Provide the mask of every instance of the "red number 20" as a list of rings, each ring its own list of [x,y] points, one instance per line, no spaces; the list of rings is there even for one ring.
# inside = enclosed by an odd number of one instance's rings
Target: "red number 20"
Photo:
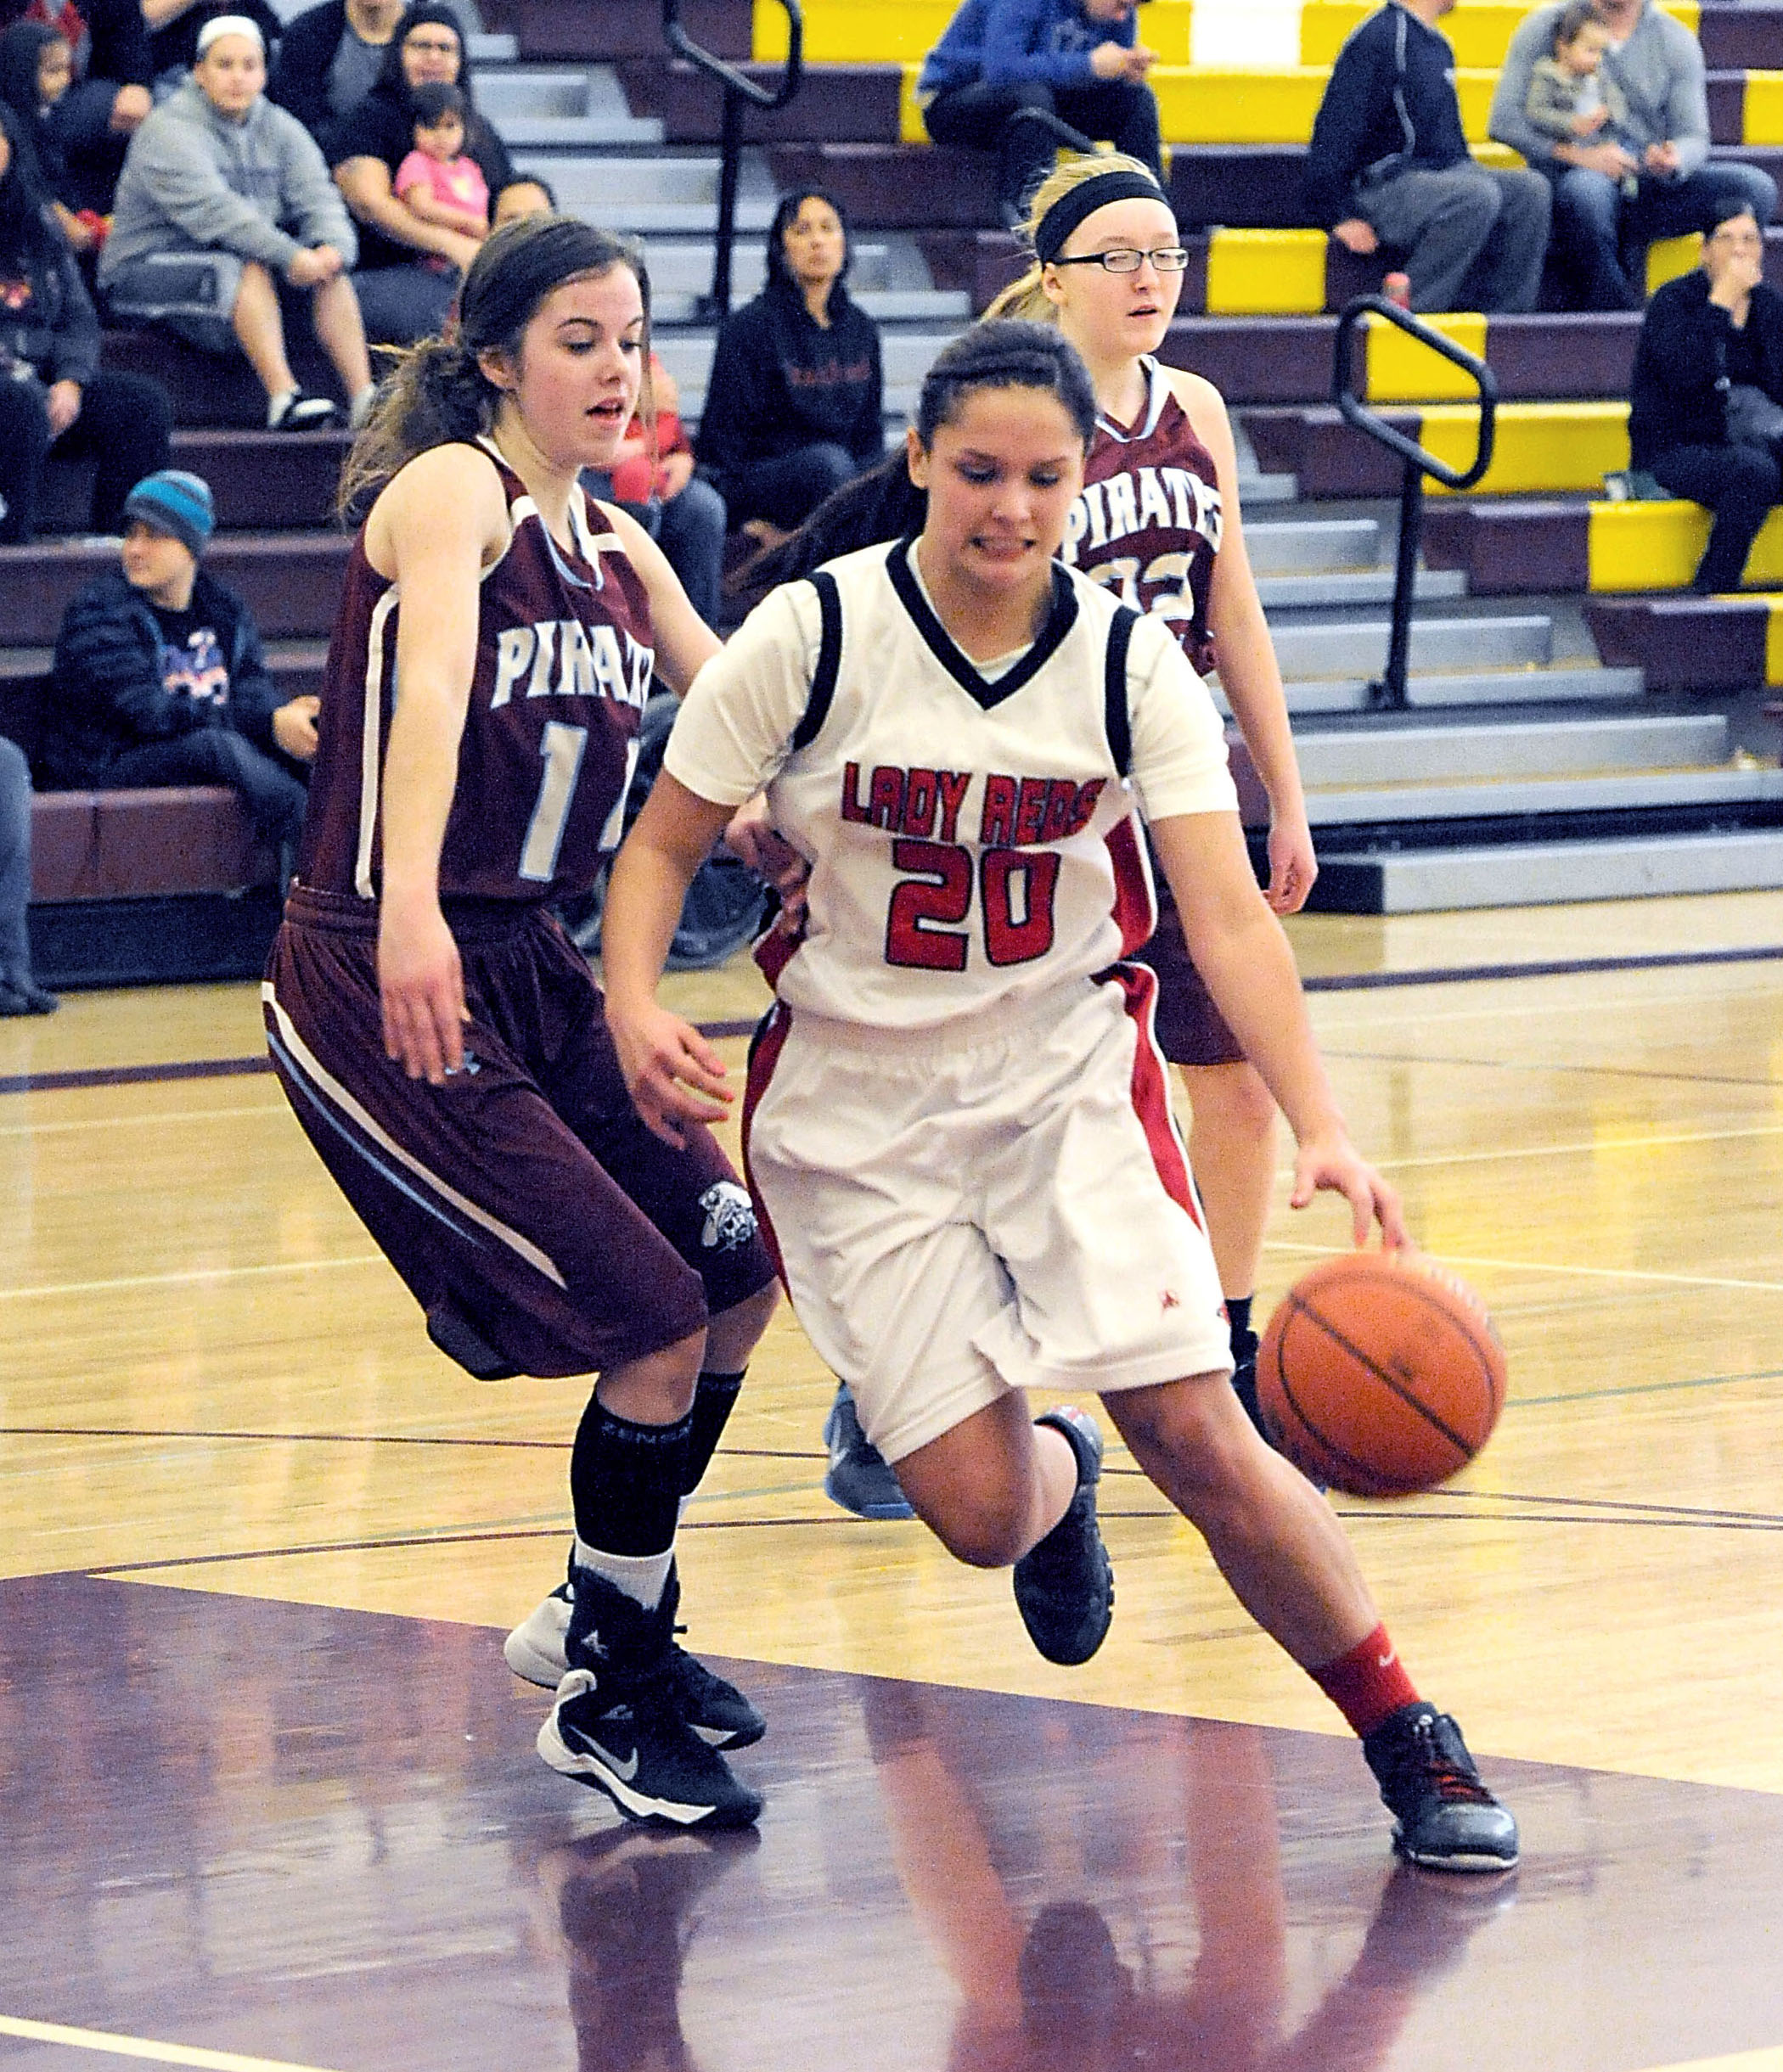
[[[885,960],[893,966],[959,972],[967,968],[969,936],[958,924],[965,921],[972,901],[973,875],[970,852],[959,845],[902,839],[892,845],[893,867],[908,875],[895,887],[888,907]],[[981,907],[986,956],[994,968],[1034,961],[1046,953],[1055,940],[1054,900],[1059,867],[1057,852],[994,849],[982,852]]]

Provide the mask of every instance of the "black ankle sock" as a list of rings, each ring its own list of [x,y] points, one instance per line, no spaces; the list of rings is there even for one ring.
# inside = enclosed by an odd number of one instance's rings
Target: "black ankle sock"
[[[1235,1298],[1226,1297],[1225,1306],[1235,1356],[1251,1333],[1251,1315],[1254,1297]]]
[[[617,1417],[592,1395],[577,1431],[572,1451],[570,1480],[577,1532],[585,1544],[622,1556],[654,1555],[672,1546],[683,1487],[694,1420],[692,1412],[667,1426],[642,1424]]]
[[[706,1370],[700,1373],[691,1413],[691,1429],[683,1494],[689,1494],[699,1485],[716,1451],[739,1395],[746,1371],[723,1372]]]

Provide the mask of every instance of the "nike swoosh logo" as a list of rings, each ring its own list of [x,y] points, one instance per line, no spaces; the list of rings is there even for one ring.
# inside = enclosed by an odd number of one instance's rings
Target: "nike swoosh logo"
[[[590,1737],[584,1736],[588,1749],[609,1766],[620,1781],[628,1783],[633,1780],[638,1769],[639,1757],[638,1750],[634,1749],[628,1760],[622,1761],[610,1750]]]

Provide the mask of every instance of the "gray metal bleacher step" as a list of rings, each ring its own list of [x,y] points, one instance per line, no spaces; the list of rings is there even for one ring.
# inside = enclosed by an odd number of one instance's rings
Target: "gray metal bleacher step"
[[[494,123],[510,150],[553,148],[661,145],[665,128],[659,119],[633,116],[615,73],[607,66],[509,66],[475,71],[478,107]]]
[[[1272,520],[1245,527],[1245,542],[1253,572],[1257,576],[1307,574],[1325,570],[1375,570],[1381,564],[1383,531],[1381,521],[1371,519],[1318,519],[1304,518],[1284,521]]]
[[[1489,671],[1546,665],[1553,654],[1553,621],[1545,613],[1428,620],[1414,623],[1409,640],[1410,668],[1414,671],[1452,673],[1469,669]],[[1270,629],[1281,671],[1285,679],[1371,677],[1385,665],[1390,627],[1385,618],[1341,622],[1278,621]]]
[[[513,64],[519,59],[518,38],[509,33],[476,32],[468,36],[466,48],[472,68]],[[483,80],[480,75],[476,81],[477,95],[481,102]]]
[[[1314,829],[1392,823],[1497,819],[1586,813],[1652,813],[1678,808],[1741,808],[1783,803],[1783,769],[1718,767],[1714,768],[1511,777],[1471,782],[1409,783],[1332,789],[1308,785],[1306,795],[1309,823]]]
[[[1386,849],[1324,859],[1315,902],[1328,911],[1389,914],[1783,888],[1783,830],[1768,828],[1582,840],[1401,851]]]
[[[1313,609],[1391,604],[1395,587],[1394,571],[1382,569],[1335,569],[1308,574],[1257,576],[1257,588],[1263,609]],[[1420,569],[1415,572],[1413,595],[1416,601],[1460,598],[1468,593],[1465,575],[1462,571]]]
[[[1296,738],[1297,759],[1305,785],[1323,788],[1460,783],[1481,779],[1572,778],[1723,765],[1729,753],[1729,724],[1722,713],[1668,716],[1634,712],[1618,716],[1429,726],[1400,724],[1302,731]]]
[[[717,216],[720,160],[711,154],[627,156],[549,156],[534,148],[520,149],[514,157],[517,172],[548,180],[563,208],[614,229],[640,236],[669,232],[711,236]],[[740,231],[765,233],[778,199],[772,180],[758,154],[744,157],[740,179],[736,219]]]

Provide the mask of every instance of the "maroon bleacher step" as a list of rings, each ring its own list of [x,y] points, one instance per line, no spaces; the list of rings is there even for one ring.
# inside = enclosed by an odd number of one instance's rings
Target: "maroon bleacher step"
[[[332,524],[335,494],[351,437],[345,432],[278,433],[212,427],[178,429],[173,441],[172,465],[200,475],[211,486],[221,531],[313,529]],[[82,533],[88,529],[93,463],[52,459],[47,472],[40,526],[45,533]]]
[[[1643,669],[1649,691],[1748,690],[1766,682],[1769,606],[1763,598],[1674,596],[1591,598],[1584,600],[1585,615],[1604,663],[1609,666],[1634,665]]]
[[[768,111],[745,104],[743,135],[747,142],[853,142],[894,145],[899,141],[903,70],[897,64],[829,64],[807,68],[794,100],[781,109]],[[632,114],[661,120],[669,144],[716,143],[720,140],[723,94],[716,82],[689,63],[651,58],[627,60],[616,68]],[[777,65],[745,65],[736,69],[770,89],[777,87],[784,69]]]
[[[661,34],[662,0],[486,0],[481,11],[487,30],[515,36],[523,60],[566,59],[598,63],[647,57],[666,62],[669,54]],[[695,42],[718,57],[735,60],[751,57],[753,14],[751,0],[686,0],[679,13],[682,25]]]
[[[830,192],[849,213],[856,229],[974,228],[991,225],[996,219],[994,166],[990,154],[916,144],[790,143],[770,145],[767,154],[775,185],[782,192],[807,184]]]
[[[351,542],[343,533],[220,536],[207,552],[206,566],[244,596],[266,638],[325,640],[332,626]],[[116,564],[115,548],[47,540],[28,547],[0,547],[0,627],[4,627],[10,645],[39,647],[52,644],[68,600],[96,576]]]
[[[1521,498],[1469,500],[1432,497],[1426,505],[1422,534],[1423,557],[1429,567],[1464,570],[1471,595],[1532,594],[1583,592],[1589,583],[1589,504],[1583,497],[1569,500]]]

